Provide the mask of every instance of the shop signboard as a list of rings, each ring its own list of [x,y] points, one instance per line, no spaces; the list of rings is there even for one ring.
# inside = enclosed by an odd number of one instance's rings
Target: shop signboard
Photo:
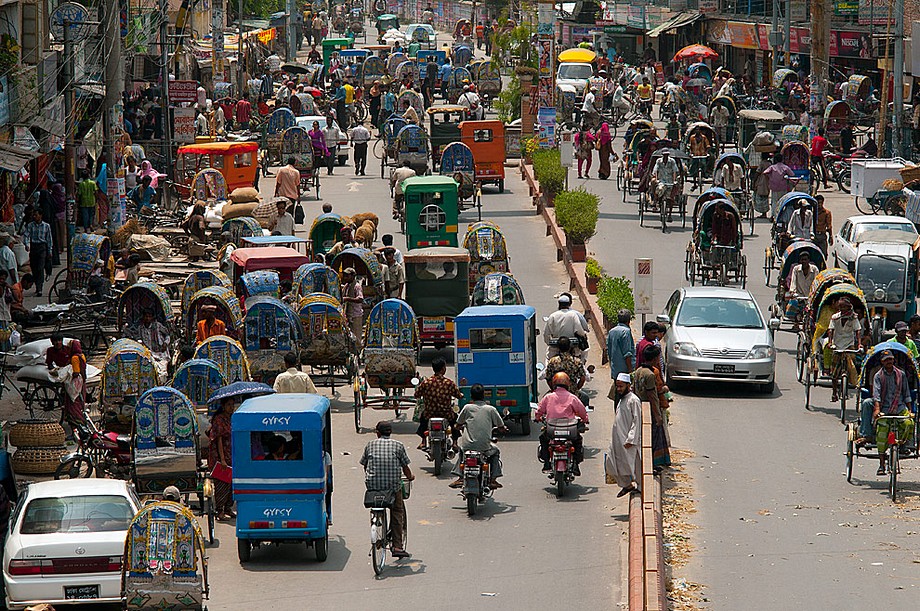
[[[194,143],[196,134],[195,125],[195,109],[191,107],[173,108],[173,138],[176,143]]]
[[[864,32],[842,31],[831,31],[829,50],[831,56],[836,57],[845,57],[865,59],[871,59],[873,56],[871,38],[869,34]]]
[[[555,147],[556,108],[552,107],[540,107],[537,114],[538,134],[538,143],[541,148],[551,148]]]
[[[721,20],[706,20],[707,40],[712,43],[729,45],[732,43],[731,36],[727,21]]]
[[[197,100],[197,81],[183,80],[175,80],[169,82],[169,97],[170,103],[175,105],[183,103],[187,103],[194,104]]]
[[[755,25],[753,23],[735,22],[728,22],[727,27],[731,45],[738,48],[753,49],[759,48],[760,46]]]
[[[893,13],[889,11],[889,4],[884,0],[858,0],[858,23],[861,25],[886,25],[895,23]]]
[[[839,0],[834,3],[834,14],[840,16],[847,16],[858,15],[859,9],[859,4],[858,0]]]
[[[790,11],[791,21],[799,23],[807,21],[807,5],[806,0],[791,0],[791,9]]]
[[[698,0],[698,8],[701,13],[714,13],[719,11],[719,0]]]
[[[646,29],[645,11],[647,6],[643,5],[636,5],[632,4],[628,6],[627,19],[627,25],[638,28]]]

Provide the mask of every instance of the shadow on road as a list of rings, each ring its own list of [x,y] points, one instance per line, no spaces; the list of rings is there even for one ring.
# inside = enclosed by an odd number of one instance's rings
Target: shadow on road
[[[724,383],[694,382],[690,383],[671,384],[671,390],[682,396],[690,398],[715,398],[755,400],[757,401],[770,400],[782,397],[784,394],[777,385],[770,394],[756,392],[752,386],[739,383]]]
[[[390,564],[394,560],[388,556],[387,563],[380,575],[375,576],[375,580],[379,581],[391,578],[395,578],[421,574],[426,573],[427,567],[423,562],[410,558],[395,561],[395,564]]]
[[[252,550],[251,561],[241,565],[244,570],[252,572],[308,571],[313,572],[338,572],[343,571],[351,556],[351,551],[347,546],[344,537],[340,536],[330,536],[328,546],[328,561],[320,563],[316,561],[313,549],[305,544],[281,544],[276,546],[264,544],[260,547]]]

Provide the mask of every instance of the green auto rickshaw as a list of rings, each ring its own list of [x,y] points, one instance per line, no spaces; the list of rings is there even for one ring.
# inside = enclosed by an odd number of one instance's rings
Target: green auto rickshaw
[[[454,333],[453,319],[466,308],[469,301],[469,285],[468,281],[470,256],[468,249],[452,247],[428,247],[410,250],[404,254],[405,282],[405,300],[412,308],[418,318],[422,345],[433,345],[437,350],[453,343]]]
[[[446,176],[432,175],[411,177],[402,182],[401,186],[404,196],[403,230],[406,236],[407,250],[435,246],[458,247],[458,221],[459,211],[458,184],[453,178]]]

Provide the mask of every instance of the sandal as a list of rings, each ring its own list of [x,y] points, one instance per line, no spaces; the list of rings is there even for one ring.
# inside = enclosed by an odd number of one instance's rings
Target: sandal
[[[886,475],[887,471],[885,466],[880,466],[878,470],[877,471],[877,476],[882,476]]]

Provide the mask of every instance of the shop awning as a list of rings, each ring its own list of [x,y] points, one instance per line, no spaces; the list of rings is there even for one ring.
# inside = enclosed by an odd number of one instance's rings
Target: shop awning
[[[0,144],[0,169],[6,170],[12,172],[16,172],[23,168],[27,163],[41,155],[40,151],[31,151],[16,146],[5,144]]]
[[[703,14],[698,11],[684,11],[671,19],[661,24],[647,33],[648,37],[658,37],[659,35],[667,33],[675,29],[689,25],[694,23],[703,17]]]

